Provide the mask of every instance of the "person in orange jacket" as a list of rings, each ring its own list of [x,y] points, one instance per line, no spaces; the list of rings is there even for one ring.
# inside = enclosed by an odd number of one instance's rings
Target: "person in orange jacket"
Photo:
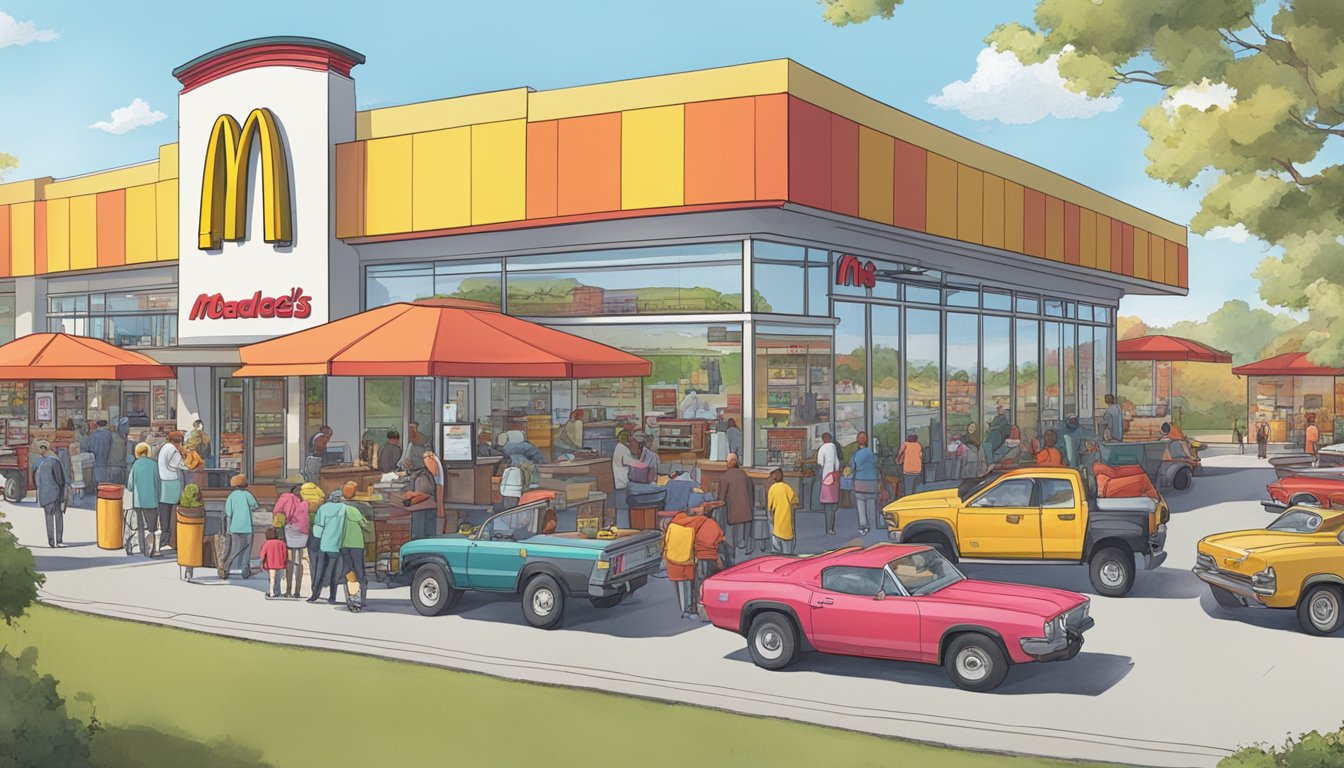
[[[688,512],[679,512],[670,522],[663,538],[663,551],[669,580],[674,585],[682,619],[698,619],[698,613],[696,604],[701,570],[707,571],[705,576],[717,570],[718,558],[718,545],[723,539],[722,528],[711,518],[698,514],[694,509]],[[674,551],[673,537],[684,533],[688,528],[693,538],[689,562],[681,559],[682,554]]]
[[[1062,467],[1066,466],[1061,452],[1056,446],[1058,439],[1056,431],[1052,429],[1047,429],[1044,434],[1044,446],[1036,455],[1036,465],[1047,467]]]

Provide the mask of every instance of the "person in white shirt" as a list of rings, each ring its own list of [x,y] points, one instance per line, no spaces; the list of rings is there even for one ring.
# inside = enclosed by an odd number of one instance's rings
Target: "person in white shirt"
[[[818,450],[816,458],[818,474],[821,484],[820,497],[825,517],[827,535],[835,535],[835,518],[840,496],[840,473],[841,469],[839,452],[830,432],[822,434],[822,444]]]
[[[630,469],[630,465],[637,463],[630,447],[631,435],[629,431],[622,429],[617,434],[617,443],[613,451],[612,464],[615,493],[612,503],[617,513],[617,521],[618,527],[629,527],[629,516],[627,499]],[[626,518],[624,524],[620,521],[623,512]]]
[[[683,398],[680,404],[679,410],[683,419],[693,419],[698,418],[698,414],[702,407],[699,399],[697,390],[691,388]]]
[[[507,510],[518,506],[523,490],[524,479],[522,469],[514,463],[510,463],[502,471],[500,486],[501,501],[497,511]]]
[[[184,433],[180,431],[173,431],[168,436],[168,441],[159,449],[158,458],[160,489],[158,499],[159,503],[160,547],[175,547],[175,530],[176,506],[180,500],[183,488],[183,473],[185,469],[182,452]]]

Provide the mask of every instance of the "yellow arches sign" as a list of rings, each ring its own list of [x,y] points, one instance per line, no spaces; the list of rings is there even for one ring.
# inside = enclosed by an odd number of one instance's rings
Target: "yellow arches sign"
[[[222,241],[238,242],[245,239],[247,219],[247,184],[251,148],[254,139],[260,141],[260,189],[263,208],[264,242],[282,244],[292,242],[292,211],[287,157],[275,117],[269,109],[259,107],[251,112],[241,127],[233,116],[225,114],[215,120],[206,150],[204,172],[202,177],[198,248],[202,250],[219,249]]]

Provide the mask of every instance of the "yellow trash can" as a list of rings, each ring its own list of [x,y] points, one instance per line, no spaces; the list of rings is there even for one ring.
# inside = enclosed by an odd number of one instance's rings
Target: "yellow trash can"
[[[176,511],[177,528],[176,559],[179,566],[190,568],[203,567],[203,551],[205,512],[204,507],[187,507],[177,506]]]
[[[123,534],[124,527],[123,516],[123,503],[124,487],[118,484],[100,483],[97,488],[96,517],[97,542],[99,549],[114,550],[122,549],[124,545]]]

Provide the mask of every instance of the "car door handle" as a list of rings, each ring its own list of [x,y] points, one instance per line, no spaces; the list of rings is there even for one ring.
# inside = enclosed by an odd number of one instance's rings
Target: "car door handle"
[[[1006,515],[1005,520],[1010,524],[1018,524],[1021,522],[1022,516],[1020,515]]]
[[[822,598],[813,601],[811,606],[818,608],[828,605],[833,605],[833,599],[829,598]]]
[[[1067,513],[1065,514],[1059,514],[1058,519],[1065,521],[1071,521],[1076,519],[1076,513]]]

